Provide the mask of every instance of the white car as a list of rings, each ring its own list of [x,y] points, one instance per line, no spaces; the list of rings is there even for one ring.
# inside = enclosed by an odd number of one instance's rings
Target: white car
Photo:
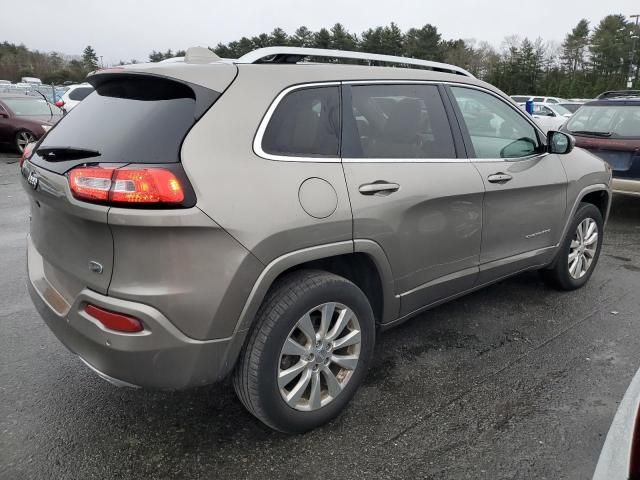
[[[540,103],[534,103],[532,116],[534,120],[540,127],[544,131],[557,130],[573,115],[570,111],[561,105],[557,105]],[[525,103],[520,103],[519,105],[523,110],[527,108]]]
[[[564,103],[568,100],[558,97],[541,96],[523,95],[512,95],[511,98],[517,103],[524,103],[529,100],[531,100],[536,103],[553,104]]]
[[[83,83],[81,84],[71,85],[62,96],[62,98],[55,103],[58,107],[63,109],[65,112],[69,112],[73,108],[91,93],[94,91],[94,87],[87,83]]]

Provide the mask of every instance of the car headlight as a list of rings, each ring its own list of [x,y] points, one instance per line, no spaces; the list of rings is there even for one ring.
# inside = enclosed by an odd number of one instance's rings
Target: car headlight
[[[46,132],[47,132],[53,127],[50,125],[41,125],[42,129]]]

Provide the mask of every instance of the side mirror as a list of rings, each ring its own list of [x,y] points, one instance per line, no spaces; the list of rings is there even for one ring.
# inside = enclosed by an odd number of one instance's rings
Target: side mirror
[[[575,145],[575,141],[574,137],[570,135],[563,132],[555,131],[549,131],[547,136],[548,142],[547,148],[549,153],[560,154],[566,154],[572,151]]]
[[[534,154],[536,151],[537,145],[535,141],[527,137],[523,137],[508,144],[500,150],[500,158],[518,158]]]

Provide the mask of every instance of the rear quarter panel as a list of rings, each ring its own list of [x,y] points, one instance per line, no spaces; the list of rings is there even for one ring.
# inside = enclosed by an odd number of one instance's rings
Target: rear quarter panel
[[[308,77],[291,69],[291,75],[282,75],[280,67],[260,65],[242,67],[238,77],[207,114],[194,126],[183,144],[182,153],[183,166],[192,183],[198,199],[198,206],[265,264],[286,253],[308,247],[352,239],[352,220],[350,204],[341,163],[328,163],[301,161],[278,161],[261,158],[253,150],[253,140],[263,116],[278,93],[288,86],[303,81]],[[336,196],[336,209],[326,218],[315,218],[307,214],[300,205],[299,188],[305,180],[314,177],[324,179],[332,186]],[[254,71],[245,75],[243,68]]]

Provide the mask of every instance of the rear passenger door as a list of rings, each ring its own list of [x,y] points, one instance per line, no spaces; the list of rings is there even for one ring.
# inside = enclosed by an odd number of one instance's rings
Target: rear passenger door
[[[567,179],[562,163],[556,154],[548,154],[534,125],[526,118],[526,114],[494,94],[482,89],[462,86],[447,87],[452,95],[454,107],[458,113],[472,163],[480,173],[485,185],[486,192],[484,201],[480,283],[491,281],[525,268],[537,265],[559,241],[564,225]],[[468,108],[469,104],[478,105],[473,111]]]
[[[418,83],[353,82],[343,84],[343,110],[342,158],[354,219],[354,239],[371,239],[381,245],[389,259],[394,277],[396,292],[401,297],[401,316],[410,313],[426,305],[473,287],[477,278],[481,239],[483,182],[476,170],[464,155],[460,131],[451,128],[448,117],[453,118],[453,111],[443,101],[444,88],[434,84]]]

